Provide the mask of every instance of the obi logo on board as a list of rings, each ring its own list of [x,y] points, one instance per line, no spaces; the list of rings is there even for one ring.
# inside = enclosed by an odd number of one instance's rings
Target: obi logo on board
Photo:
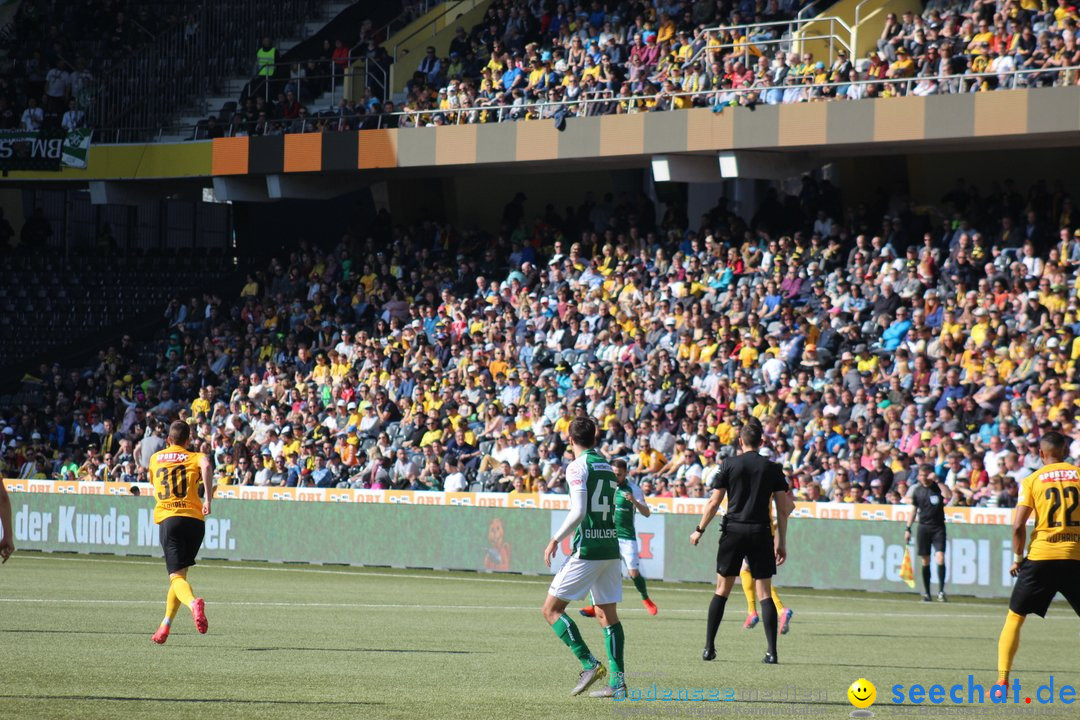
[[[635,521],[641,572],[645,578],[658,578],[663,577],[664,568],[665,518],[663,514],[655,513],[647,518],[636,514]],[[561,542],[550,572],[555,572],[569,556],[573,549],[573,534]],[[555,510],[551,514],[551,530],[552,536],[560,528],[567,514],[566,511]]]

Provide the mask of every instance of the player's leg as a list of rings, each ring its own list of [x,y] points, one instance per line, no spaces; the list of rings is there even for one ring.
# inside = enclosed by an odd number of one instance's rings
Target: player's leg
[[[170,580],[166,611],[167,627],[164,621],[153,639],[160,644],[167,639],[172,620],[180,605],[186,606],[191,610],[197,630],[201,633],[207,632],[208,625],[205,613],[205,602],[200,598],[196,599],[187,578],[188,569],[195,564],[196,555],[202,543],[205,525],[203,521],[185,517],[169,517],[162,522],[159,529],[161,543]]]
[[[1021,628],[1027,616],[1032,613],[1044,617],[1052,599],[1058,590],[1062,579],[1059,566],[1053,565],[1054,561],[1033,561],[1026,558],[1020,566],[1010,598],[1009,607],[1005,622],[999,637],[998,650],[998,684],[1007,683],[1019,644]]]
[[[625,634],[617,613],[617,602],[622,599],[622,585],[621,560],[610,561],[609,568],[599,575],[593,588],[593,595],[596,602],[597,617],[604,631],[605,639],[605,647],[608,655],[610,670],[610,680],[605,688],[589,693],[594,697],[625,697],[625,667],[624,660]]]
[[[776,563],[772,533],[755,533],[752,539],[752,548],[747,557],[747,563],[755,581],[759,612],[767,640],[767,652],[762,661],[768,664],[775,664],[777,660],[777,640],[779,620],[778,610],[772,597],[772,578],[776,572]]]
[[[166,642],[171,630],[171,625],[180,606],[180,602],[172,588],[171,583],[167,594],[166,609],[165,616],[152,638],[155,643],[162,644]]]
[[[944,602],[948,600],[944,591],[946,575],[945,554],[946,534],[944,528],[939,528],[935,534],[933,541],[935,552],[936,565],[938,585],[938,600]]]
[[[208,623],[205,612],[205,601],[201,598],[196,597],[187,579],[188,569],[196,564],[196,557],[204,538],[205,522],[193,518],[181,517],[176,519],[176,529],[178,568],[169,568],[171,586],[181,604],[190,609],[197,631],[205,635],[208,629]]]
[[[1007,613],[1004,625],[999,636],[998,649],[998,684],[1007,684],[1020,639],[1020,632],[1026,616],[1015,613],[1010,609]]]
[[[590,590],[589,597],[589,603],[579,610],[579,614],[584,617],[596,617],[595,601]]]
[[[620,539],[619,543],[622,560],[635,587],[642,599],[643,604],[650,615],[657,615],[656,605],[649,597],[645,580],[640,571],[640,559],[637,540]]]
[[[779,620],[779,630],[780,634],[787,634],[790,628],[791,619],[794,613],[792,609],[785,607],[781,600],[777,591],[775,583],[771,583],[771,597],[778,614]]]
[[[716,588],[710,603],[708,612],[706,642],[702,655],[703,660],[709,661],[715,659],[715,637],[723,617],[729,595],[739,577],[739,572],[746,556],[746,549],[742,534],[725,528],[718,544],[716,565],[717,577]]]
[[[706,642],[702,657],[707,661],[715,659],[716,655],[715,648],[715,638],[725,610],[728,597],[738,577],[737,566],[734,571],[727,575],[718,573],[715,591],[708,609]]]
[[[573,653],[582,665],[578,683],[572,691],[572,695],[580,694],[598,679],[604,677],[605,669],[590,651],[575,623],[565,612],[568,603],[585,595],[593,584],[596,568],[592,567],[597,561],[588,561],[572,556],[556,574],[549,588],[548,594],[542,607],[542,615],[554,632]]]
[[[917,534],[917,553],[921,562],[922,576],[924,591],[922,599],[925,603],[931,600],[930,590],[931,582],[930,557],[931,547],[931,537],[924,527],[920,524]]]
[[[752,576],[747,565],[744,560],[740,572],[740,576],[741,584],[747,604],[747,615],[744,624],[744,629],[753,629],[759,623],[759,617],[757,613],[754,583]]]
[[[198,632],[205,634],[208,629],[208,623],[205,612],[205,601],[201,598],[196,598],[192,588],[187,579],[188,566],[170,574],[170,589],[180,604],[189,608]]]
[[[597,659],[592,654],[574,622],[565,612],[568,602],[549,594],[542,608],[542,614],[557,636],[569,647],[584,669],[593,668],[597,663]]]

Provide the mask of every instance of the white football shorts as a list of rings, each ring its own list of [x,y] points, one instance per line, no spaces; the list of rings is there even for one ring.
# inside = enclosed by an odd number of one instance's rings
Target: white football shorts
[[[582,599],[591,590],[595,604],[603,604],[616,603],[622,600],[622,559],[586,560],[572,555],[556,574],[549,588],[549,594],[565,601]]]

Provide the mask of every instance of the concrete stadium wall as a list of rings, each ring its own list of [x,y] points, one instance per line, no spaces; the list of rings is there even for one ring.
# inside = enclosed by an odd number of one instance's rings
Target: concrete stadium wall
[[[558,510],[220,499],[215,504],[200,557],[217,559],[329,563],[549,574],[541,559],[543,547],[566,513]],[[153,499],[146,497],[29,493],[13,493],[16,548],[49,551],[161,556],[157,532],[152,520]],[[790,559],[780,570],[777,581],[781,586],[825,589],[909,592],[898,576],[904,554],[902,526],[899,522],[792,518],[788,545]],[[948,589],[956,595],[1007,597],[1013,583],[1007,572],[1011,560],[1010,529],[1007,525],[950,524],[947,553]],[[658,579],[712,582],[718,522],[712,526],[700,546],[692,548],[687,541],[699,517],[656,513],[637,522],[644,576]],[[568,540],[560,549],[563,557],[571,550]]]

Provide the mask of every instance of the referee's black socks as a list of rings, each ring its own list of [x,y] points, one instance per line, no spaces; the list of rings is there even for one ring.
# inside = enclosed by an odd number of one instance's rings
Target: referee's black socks
[[[758,600],[758,612],[765,631],[768,649],[768,653],[774,657],[777,655],[778,613],[774,601],[771,597],[764,600]]]
[[[726,604],[727,598],[718,594],[714,594],[710,603],[708,612],[707,633],[705,648],[710,649],[714,648],[715,638],[719,625],[722,620]]]
[[[938,563],[937,566],[937,576],[939,587],[939,592],[943,593],[944,591],[946,575],[946,567],[944,563]]]
[[[931,593],[931,570],[929,564],[927,564],[922,566],[922,576],[926,596]]]

